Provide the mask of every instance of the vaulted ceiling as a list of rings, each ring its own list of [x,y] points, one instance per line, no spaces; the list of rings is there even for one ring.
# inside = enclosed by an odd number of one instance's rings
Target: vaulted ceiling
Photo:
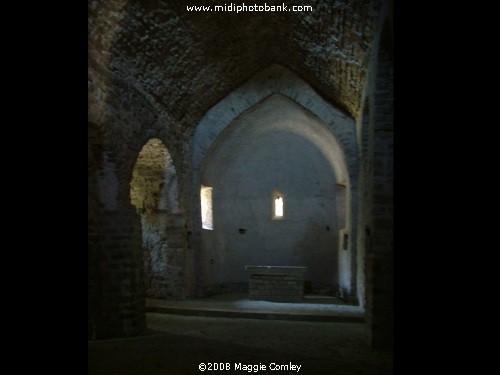
[[[336,1],[320,0],[286,1],[287,5],[312,5],[313,12],[188,12],[185,5],[222,5],[231,3],[219,0],[153,1],[89,1],[89,63],[105,69],[135,88],[164,109],[174,118],[181,119],[189,112],[191,118],[201,118],[205,112],[256,72],[273,63],[283,65],[306,80],[326,99],[355,118],[359,114],[362,94],[379,14],[381,1],[343,0]],[[284,1],[266,0],[267,5],[281,5]]]

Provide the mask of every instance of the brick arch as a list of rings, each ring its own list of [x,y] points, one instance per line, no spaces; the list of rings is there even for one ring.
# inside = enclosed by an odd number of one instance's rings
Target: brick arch
[[[145,296],[155,298],[185,298],[184,268],[185,255],[187,247],[184,215],[179,205],[179,189],[176,169],[168,149],[160,139],[152,138],[143,146],[135,164],[130,185],[130,198],[137,211],[141,215],[143,259],[144,263],[144,280]]]
[[[143,147],[139,153],[134,168],[132,178],[130,185],[131,188],[130,193],[131,203],[137,208],[138,212],[147,212],[157,210],[167,210],[176,213],[180,212],[178,205],[178,196],[177,191],[173,192],[166,191],[172,183],[176,183],[176,181],[167,181],[167,179],[176,180],[176,169],[171,156],[167,148],[161,140],[157,138],[151,138]]]

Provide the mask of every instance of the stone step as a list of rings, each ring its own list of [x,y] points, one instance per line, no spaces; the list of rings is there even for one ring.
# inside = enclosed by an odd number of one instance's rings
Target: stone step
[[[323,304],[302,303],[298,304],[261,301],[252,301],[248,300],[236,302],[232,301],[225,302],[221,301],[215,302],[209,299],[204,303],[203,300],[183,301],[173,301],[153,299],[147,299],[145,312],[155,313],[194,316],[259,319],[270,320],[285,320],[327,322],[362,323],[366,323],[363,311],[358,306],[338,305],[333,305],[329,304],[328,307]],[[235,307],[239,305],[243,306],[241,308]]]

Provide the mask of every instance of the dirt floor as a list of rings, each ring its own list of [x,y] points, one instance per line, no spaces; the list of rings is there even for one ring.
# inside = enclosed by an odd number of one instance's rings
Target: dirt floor
[[[319,322],[293,321],[186,316],[152,313],[147,313],[148,329],[142,336],[126,339],[89,341],[88,374],[189,374],[218,373],[234,374],[240,373],[287,374],[297,373],[304,374],[330,374],[389,375],[393,373],[391,353],[371,350],[364,340],[365,325],[360,323]],[[224,363],[224,371],[217,371],[206,369],[203,373],[199,368],[201,362],[205,364]],[[276,365],[295,365],[294,370],[278,369]]]

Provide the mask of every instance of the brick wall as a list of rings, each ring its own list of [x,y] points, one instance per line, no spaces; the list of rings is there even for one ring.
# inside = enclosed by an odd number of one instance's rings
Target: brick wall
[[[393,202],[394,198],[393,183],[394,174],[393,169],[393,100],[394,96],[393,75],[393,65],[390,44],[391,40],[390,31],[386,23],[381,36],[381,44],[374,69],[373,87],[371,93],[370,143],[368,155],[369,160],[367,174],[366,190],[368,194],[366,208],[367,241],[366,268],[366,315],[368,326],[368,340],[373,347],[388,348],[393,346],[394,293],[393,270],[394,249],[393,234]]]
[[[143,330],[145,326],[143,276],[142,269],[142,253],[140,247],[140,219],[133,206],[125,204],[117,204],[113,210],[106,210],[104,205],[99,205],[98,190],[94,183],[98,180],[99,176],[94,176],[88,180],[92,183],[89,187],[90,196],[94,198],[89,206],[89,301],[89,339],[109,337],[132,336],[137,334]]]
[[[145,293],[146,297],[157,298],[184,298],[185,294],[184,275],[186,271],[185,266],[186,240],[186,234],[183,217],[179,214],[174,214],[167,212],[151,212],[142,214],[142,245],[144,262],[145,280]]]

